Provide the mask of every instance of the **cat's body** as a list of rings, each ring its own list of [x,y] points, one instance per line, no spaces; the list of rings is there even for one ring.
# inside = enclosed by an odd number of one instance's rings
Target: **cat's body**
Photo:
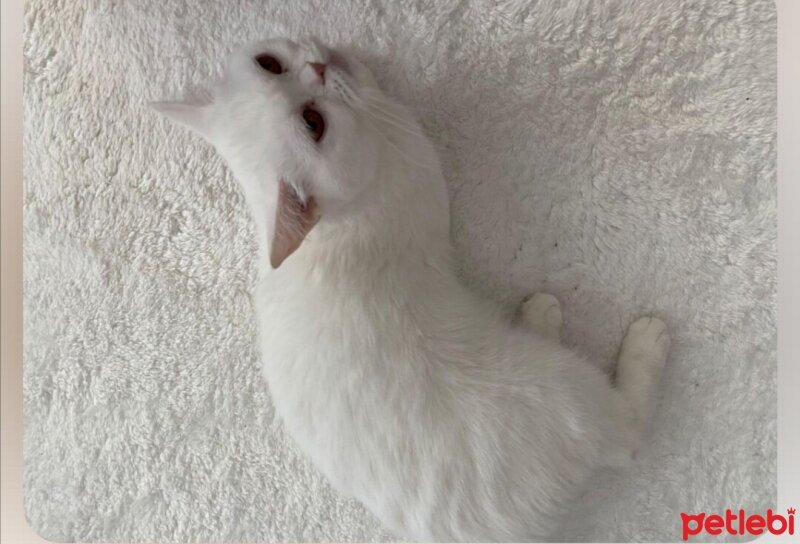
[[[234,58],[232,71],[210,106],[162,105],[158,108],[202,133],[220,150],[241,182],[255,222],[261,254],[255,302],[259,320],[264,371],[277,412],[295,440],[340,492],[359,499],[397,536],[420,540],[470,541],[546,539],[558,528],[561,516],[595,469],[629,459],[638,442],[666,354],[667,336],[660,320],[645,318],[633,324],[622,348],[616,389],[605,373],[558,343],[561,312],[554,298],[539,294],[523,306],[521,320],[470,291],[459,281],[452,261],[447,193],[433,147],[406,110],[383,97],[363,67],[314,44],[302,48],[284,41],[258,44]],[[261,79],[249,73],[245,62],[266,47],[282,48],[291,70],[272,57],[257,63],[282,80],[263,79],[267,99],[288,106],[258,118]],[[296,131],[280,135],[282,124],[299,110],[319,150],[294,142]],[[338,112],[326,99],[335,98],[357,113]],[[332,121],[355,132],[325,133]],[[258,147],[258,129],[265,128],[268,147]],[[320,105],[330,108],[323,118],[307,111]],[[315,82],[305,65],[311,65],[321,79]],[[303,181],[287,188],[293,175]],[[359,143],[362,131],[372,131]]]
[[[569,504],[590,472],[632,443],[615,427],[616,394],[608,385],[608,377],[556,343],[535,336],[520,323],[514,327],[501,309],[464,289],[449,272],[433,273],[421,259],[416,263],[387,261],[368,277],[306,266],[298,251],[297,259],[260,279],[256,300],[261,326],[263,363],[276,409],[295,440],[340,491],[361,500],[396,534],[424,541],[519,541],[548,536],[557,524],[559,509]],[[279,276],[306,273],[302,285]]]

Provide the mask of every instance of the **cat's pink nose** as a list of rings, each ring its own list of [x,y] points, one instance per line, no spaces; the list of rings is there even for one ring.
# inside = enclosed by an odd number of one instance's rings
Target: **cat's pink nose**
[[[311,66],[320,78],[323,83],[324,83],[325,79],[325,71],[326,65],[322,63],[318,63],[314,62],[316,63],[310,63]]]

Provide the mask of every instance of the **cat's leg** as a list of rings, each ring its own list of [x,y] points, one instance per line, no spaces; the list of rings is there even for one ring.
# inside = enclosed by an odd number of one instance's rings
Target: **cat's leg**
[[[623,341],[617,365],[616,378],[616,387],[629,404],[631,416],[625,425],[632,425],[634,434],[638,436],[643,432],[652,414],[657,387],[665,364],[670,340],[666,325],[660,319],[653,317],[643,317],[631,324]]]
[[[557,342],[560,342],[561,329],[563,321],[562,313],[560,303],[553,295],[542,292],[535,294],[523,302],[521,310],[523,318],[532,331],[536,334]]]

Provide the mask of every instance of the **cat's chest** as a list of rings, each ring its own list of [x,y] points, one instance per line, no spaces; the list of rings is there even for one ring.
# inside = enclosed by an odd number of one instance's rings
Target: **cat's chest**
[[[408,433],[395,428],[398,414],[408,414],[424,395],[425,374],[413,371],[414,359],[406,350],[398,349],[398,330],[385,330],[386,322],[372,315],[370,305],[353,298],[329,297],[322,307],[313,306],[305,293],[293,296],[267,288],[262,291],[258,310],[262,366],[274,405],[288,432],[341,489],[348,487],[336,477],[339,473],[354,476],[350,467],[353,458],[362,458],[372,448],[369,437],[378,437],[389,442]],[[418,396],[409,396],[407,391],[418,391]]]
[[[277,284],[264,284],[258,289],[255,300],[258,317],[262,365],[276,403],[283,403],[295,413],[308,413],[309,418],[324,417],[318,413],[323,411],[333,417],[340,411],[347,412],[356,404],[365,407],[394,396],[401,387],[411,387],[424,376],[413,368],[418,361],[414,332],[402,312],[388,301],[375,300],[366,296],[329,289],[306,289]]]

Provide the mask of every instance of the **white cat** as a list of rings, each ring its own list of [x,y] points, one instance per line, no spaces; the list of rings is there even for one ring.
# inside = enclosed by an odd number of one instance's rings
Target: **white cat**
[[[554,296],[538,294],[522,305],[522,320],[515,320],[498,305],[473,293],[459,281],[453,263],[446,188],[435,151],[411,113],[384,95],[362,63],[311,41],[300,44],[274,38],[245,48],[232,56],[225,74],[207,101],[154,103],[156,110],[196,131],[217,148],[239,180],[255,223],[260,251],[260,274],[255,301],[259,320],[264,371],[276,409],[290,434],[340,492],[358,499],[399,537],[428,541],[521,541],[546,539],[558,529],[562,515],[595,469],[630,460],[648,419],[669,343],[665,325],[657,318],[644,317],[631,325],[621,348],[614,387],[605,373],[560,344],[561,309]]]

